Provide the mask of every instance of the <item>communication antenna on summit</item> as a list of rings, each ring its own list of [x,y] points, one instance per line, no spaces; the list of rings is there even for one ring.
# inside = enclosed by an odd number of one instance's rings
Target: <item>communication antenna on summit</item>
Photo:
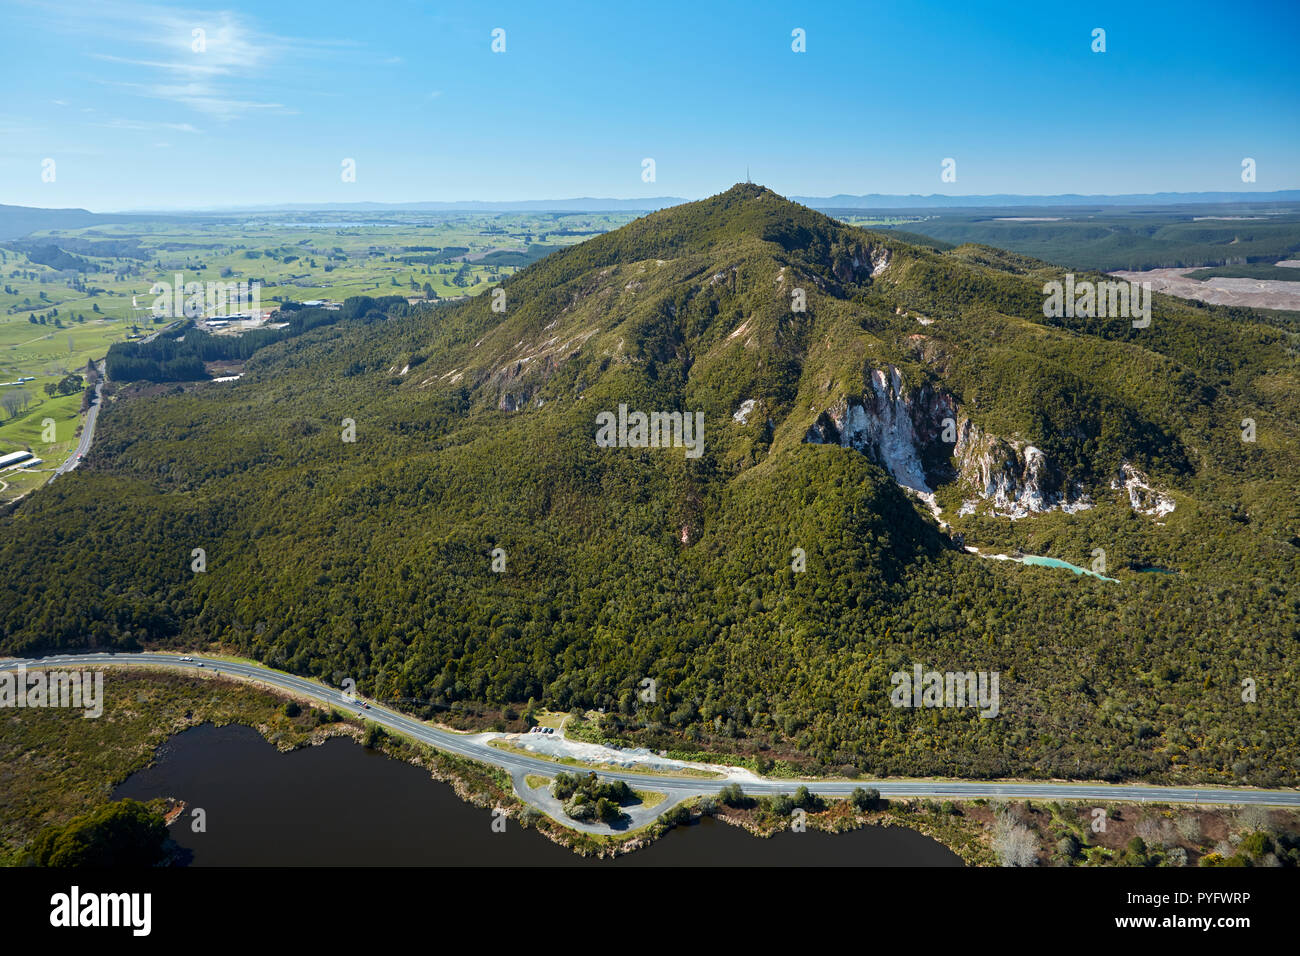
[[[747,164],[746,177],[746,184],[752,184],[752,180],[750,177],[750,170]]]

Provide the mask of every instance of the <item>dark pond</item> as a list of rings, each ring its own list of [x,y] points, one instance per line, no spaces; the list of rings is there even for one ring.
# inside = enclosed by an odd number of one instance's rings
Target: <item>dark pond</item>
[[[165,744],[155,765],[133,775],[115,790],[114,798],[176,797],[187,803],[186,813],[171,826],[173,839],[191,853],[194,866],[517,865],[562,866],[959,866],[961,859],[940,844],[910,829],[874,827],[833,835],[812,831],[758,840],[739,828],[709,820],[673,831],[649,847],[613,861],[588,860],[509,820],[505,834],[491,831],[491,813],[462,802],[449,786],[431,779],[426,772],[363,748],[349,739],[337,739],[282,755],[250,728],[234,725],[221,728],[205,725],[175,736]],[[206,811],[206,833],[192,833],[190,811],[197,807]]]

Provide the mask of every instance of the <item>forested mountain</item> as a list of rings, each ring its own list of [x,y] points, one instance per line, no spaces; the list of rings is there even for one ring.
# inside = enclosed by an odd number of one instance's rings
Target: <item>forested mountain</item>
[[[1044,286],[1061,272],[1025,257],[971,244],[941,252],[842,224],[748,183],[704,201],[675,206],[544,258],[475,300],[317,327],[256,351],[240,381],[110,401],[86,463],[0,518],[0,650],[17,654],[95,646],[222,647],[334,683],[351,676],[365,693],[430,715],[470,705],[606,708],[605,733],[659,747],[763,755],[835,772],[1150,779],[1295,784],[1300,763],[1297,688],[1300,408],[1295,335],[1273,316],[1154,297],[1148,327],[1125,318],[1044,318]],[[913,668],[1000,672],[1000,714],[984,720],[973,710],[893,708],[890,675]],[[701,413],[703,449],[599,446],[599,415],[631,411]],[[1103,549],[1107,580],[979,557],[961,544],[989,553],[1016,549],[1090,566]],[[206,571],[190,570],[195,548],[205,549]],[[655,681],[655,700],[642,700],[643,678]]]
[[[0,204],[0,239],[11,239],[21,237],[35,231],[53,229],[72,229],[112,222],[128,221],[139,218],[135,216],[95,214],[81,208],[42,208]]]

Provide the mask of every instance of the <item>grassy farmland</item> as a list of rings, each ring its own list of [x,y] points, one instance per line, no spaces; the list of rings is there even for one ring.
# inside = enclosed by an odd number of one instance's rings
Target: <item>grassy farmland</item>
[[[37,468],[0,477],[0,501],[18,497],[43,483],[74,448],[83,419],[81,393],[49,396],[46,391],[106,354],[110,345],[156,331],[163,323],[152,315],[155,282],[233,282],[260,282],[263,310],[279,303],[364,295],[404,295],[412,299],[454,299],[477,295],[546,253],[619,226],[634,217],[630,214],[573,213],[449,214],[312,212],[227,216],[168,216],[86,228],[45,230],[0,245],[0,384],[0,402],[13,393],[12,409],[0,403],[0,454],[28,449],[44,460]],[[46,419],[55,420],[54,442],[47,441]]]

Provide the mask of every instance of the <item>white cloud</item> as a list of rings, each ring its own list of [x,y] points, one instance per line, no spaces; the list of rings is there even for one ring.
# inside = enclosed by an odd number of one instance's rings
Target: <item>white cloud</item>
[[[201,133],[201,130],[188,123],[177,123],[120,119],[121,118],[105,123],[99,123],[94,125],[110,128],[133,130],[170,130],[191,133]]]
[[[201,82],[181,84],[155,83],[150,84],[118,82],[111,84],[131,91],[140,96],[174,102],[222,121],[233,120],[252,111],[263,110],[286,112],[297,112],[288,109],[281,103],[239,99],[221,94],[220,89]]]
[[[117,69],[119,75],[99,78],[99,82],[145,97],[168,101],[225,123],[258,111],[297,112],[264,95],[274,82],[277,73],[294,61],[322,58],[356,46],[351,41],[327,41],[283,36],[264,32],[245,16],[231,11],[172,8],[126,0],[112,0],[91,4],[61,0],[31,0],[25,7],[41,20],[41,28],[92,37],[98,50],[87,53],[90,58]]]

